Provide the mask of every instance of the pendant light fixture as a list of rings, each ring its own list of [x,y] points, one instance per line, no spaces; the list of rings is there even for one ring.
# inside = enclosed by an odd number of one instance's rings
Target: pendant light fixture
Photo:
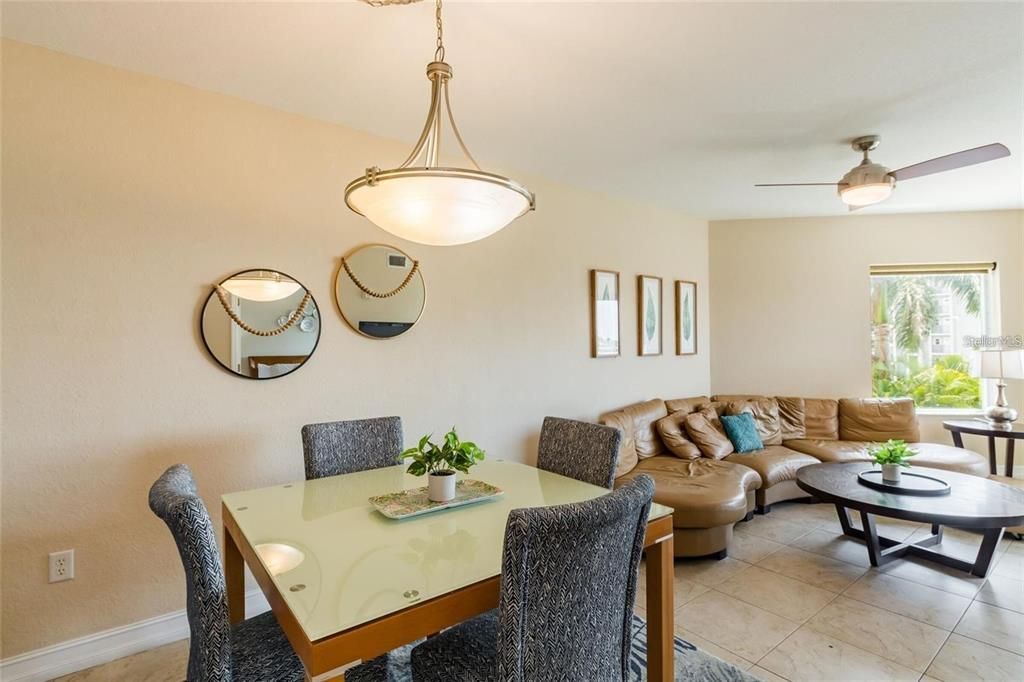
[[[452,115],[448,92],[452,69],[444,60],[442,0],[436,0],[437,39],[434,60],[427,65],[426,74],[431,83],[431,99],[426,122],[419,138],[408,158],[396,169],[382,170],[375,166],[367,169],[365,174],[349,183],[345,190],[345,201],[350,209],[364,216],[379,227],[403,239],[429,245],[456,245],[480,240],[496,232],[535,207],[535,196],[523,186],[507,177],[481,170],[464,143]],[[442,129],[446,116],[454,136],[470,167],[451,167],[439,165]],[[409,4],[409,0],[363,0],[369,5]]]

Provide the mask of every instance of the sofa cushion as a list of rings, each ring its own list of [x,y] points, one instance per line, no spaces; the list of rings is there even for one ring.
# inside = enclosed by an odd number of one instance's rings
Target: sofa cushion
[[[910,446],[918,453],[910,458],[909,463],[914,466],[934,468],[985,477],[989,476],[989,463],[984,456],[971,450],[943,444],[917,442]]]
[[[708,406],[711,401],[707,396],[695,396],[697,397],[682,398],[667,400],[664,402],[669,413],[680,412],[687,414],[691,413]]]
[[[805,437],[809,439],[839,439],[838,401],[834,399],[805,398],[805,416],[804,420],[805,430]]]
[[[800,397],[775,397],[779,408],[780,428],[782,440],[804,438],[806,434],[805,422],[806,408],[804,399]]]
[[[688,413],[679,409],[658,420],[655,424],[656,430],[669,452],[677,457],[684,459],[695,459],[701,457],[701,450],[686,436],[684,421]]]
[[[747,512],[747,493],[760,487],[761,479],[756,472],[744,466],[723,461],[701,458],[694,460],[685,460],[665,455],[642,460],[635,469],[616,481],[616,487],[641,474],[649,474],[655,481],[654,501],[674,508],[673,525],[677,528],[709,528],[734,523],[744,518]]]
[[[942,444],[917,442],[910,445],[917,453],[908,460],[914,466],[933,468],[980,476],[988,476],[989,466],[985,457],[970,450]],[[876,444],[874,442],[819,439],[797,439],[786,441],[784,446],[812,456],[824,462],[844,462],[855,461],[872,462],[867,450]]]
[[[725,460],[729,462],[746,466],[757,472],[761,476],[763,487],[769,487],[783,481],[796,479],[796,472],[802,467],[820,463],[815,458],[780,445],[772,445],[761,450],[749,453],[736,453],[728,455]]]
[[[889,399],[879,398],[844,398],[839,401],[839,438],[843,440],[882,442],[892,439],[903,440],[909,443],[920,441],[920,435],[914,402],[908,398]]]
[[[866,451],[875,443],[859,441],[847,441],[828,439],[819,439],[808,438],[804,439],[791,439],[784,441],[784,445],[793,450],[810,455],[823,462],[871,461]]]
[[[721,459],[733,452],[734,448],[724,431],[715,409],[709,407],[698,412],[687,415],[684,421],[686,432],[690,440],[698,446],[703,456],[714,459]]]
[[[599,423],[621,429],[623,436],[615,475],[617,477],[632,469],[640,458],[653,456],[665,452],[665,448],[654,429],[654,422],[667,414],[664,402],[658,398],[641,403],[637,403],[603,415],[599,419]]]
[[[711,397],[711,401],[714,402],[726,403],[730,402],[752,400],[758,400],[766,398],[768,396],[752,394],[716,394]]]
[[[722,415],[720,419],[727,436],[732,443],[737,453],[745,453],[763,449],[764,445],[759,435],[753,416],[750,412],[743,412],[736,415]]]
[[[760,438],[764,445],[778,445],[782,444],[781,427],[778,402],[773,398],[763,398],[755,400],[748,400],[732,401],[726,404],[724,414],[735,415],[745,412],[749,413],[753,416]]]

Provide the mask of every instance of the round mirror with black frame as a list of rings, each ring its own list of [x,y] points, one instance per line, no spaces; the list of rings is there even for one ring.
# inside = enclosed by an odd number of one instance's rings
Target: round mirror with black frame
[[[335,285],[336,300],[342,316],[352,329],[367,338],[382,339],[394,338],[406,333],[418,322],[424,310],[426,296],[425,285],[419,262],[398,248],[382,244],[371,244],[356,248],[342,258]]]
[[[319,309],[310,291],[294,278],[275,270],[255,269],[235,273],[214,286],[203,308],[200,326],[201,335],[207,351],[225,369],[235,375],[251,379],[272,379],[287,375],[302,366],[314,352],[319,342],[321,330]]]

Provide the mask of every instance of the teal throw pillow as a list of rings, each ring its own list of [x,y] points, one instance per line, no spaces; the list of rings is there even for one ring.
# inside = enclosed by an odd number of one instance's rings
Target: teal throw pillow
[[[758,434],[752,414],[748,412],[744,412],[738,415],[722,415],[720,419],[727,436],[732,443],[737,453],[745,453],[763,449],[764,446]]]

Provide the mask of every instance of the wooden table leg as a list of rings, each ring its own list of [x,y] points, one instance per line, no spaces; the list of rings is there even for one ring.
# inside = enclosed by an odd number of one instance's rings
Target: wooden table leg
[[[995,551],[1002,537],[1004,528],[985,529],[982,543],[980,547],[974,564],[971,570],[972,575],[985,578],[991,566]]]
[[[245,619],[244,572],[244,560],[238,547],[225,525],[223,534],[224,554],[224,568],[228,603],[229,621],[233,624],[238,623]],[[228,513],[226,509],[222,513]]]
[[[1006,448],[1005,476],[1009,477],[1013,477],[1013,476],[1015,441],[1013,438],[1008,438]]]
[[[955,431],[951,431],[951,435],[955,446],[959,448],[964,448],[962,436],[961,432]]]
[[[996,444],[995,437],[989,435],[988,440],[988,446],[990,469],[990,475],[998,475],[996,459]]]
[[[671,682],[674,678],[674,567],[673,538],[670,532],[665,538],[647,547],[646,554],[647,643],[648,647],[648,681]]]

